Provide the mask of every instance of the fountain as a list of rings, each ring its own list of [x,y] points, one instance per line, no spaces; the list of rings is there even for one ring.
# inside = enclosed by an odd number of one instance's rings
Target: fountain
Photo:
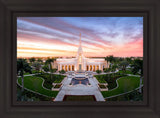
[[[81,72],[83,71],[79,72],[75,72],[72,77],[71,84],[71,85],[75,85],[80,84],[86,85],[90,84],[88,78],[88,74],[85,72]]]

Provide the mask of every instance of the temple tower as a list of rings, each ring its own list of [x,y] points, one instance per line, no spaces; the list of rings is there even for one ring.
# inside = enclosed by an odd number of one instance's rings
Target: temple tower
[[[84,66],[83,62],[84,64],[84,59],[83,61],[84,57],[83,52],[81,44],[81,33],[80,33],[79,46],[77,53],[77,58],[76,56],[77,60],[77,70],[82,71],[80,70],[84,70],[83,64]]]

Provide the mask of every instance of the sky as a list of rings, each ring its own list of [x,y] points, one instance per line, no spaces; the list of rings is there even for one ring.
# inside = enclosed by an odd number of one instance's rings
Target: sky
[[[143,17],[18,17],[17,20],[17,57],[69,57],[76,56],[79,44],[80,34],[81,32],[81,39],[83,51],[86,57],[105,57],[109,55],[112,55],[116,57],[132,57],[130,56],[136,57],[138,56],[143,57]]]

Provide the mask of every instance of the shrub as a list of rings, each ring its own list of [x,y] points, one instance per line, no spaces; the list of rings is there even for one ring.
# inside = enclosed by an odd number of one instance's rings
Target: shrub
[[[48,72],[49,70],[49,69],[48,65],[46,65],[42,67],[44,71]]]
[[[66,71],[62,70],[58,72],[61,74],[64,74],[65,72]]]
[[[116,75],[110,74],[107,74],[103,75],[95,75],[96,79],[100,82],[98,83],[106,83],[107,81],[108,85],[109,86],[107,86],[109,90],[115,88],[117,86],[116,81],[117,79],[123,76],[126,76],[124,75]]]
[[[64,78],[66,76],[60,75],[53,74],[53,76],[52,74],[53,78],[50,77],[50,74],[46,73],[45,74],[37,75],[35,76],[41,77],[46,80],[44,82],[44,87],[45,87],[49,89],[51,89],[53,87],[52,83],[61,83],[61,82]]]
[[[96,72],[99,74],[103,72],[100,70],[96,70]]]
[[[50,72],[54,73],[58,70],[55,68],[54,68],[50,70],[52,71]]]

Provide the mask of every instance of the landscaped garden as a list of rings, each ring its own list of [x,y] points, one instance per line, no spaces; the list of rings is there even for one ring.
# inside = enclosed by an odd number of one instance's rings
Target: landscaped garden
[[[59,88],[63,85],[61,84],[57,84],[53,87],[55,88]]]
[[[47,73],[43,74],[39,74],[34,76],[41,77],[45,80],[44,83],[44,87],[48,88],[46,89],[51,89],[53,87],[52,83],[61,83],[65,76],[64,75],[60,75],[52,74],[53,75]]]
[[[108,86],[108,90],[110,90],[116,87],[117,86],[116,81],[116,79],[121,77],[126,75],[118,74],[105,74],[103,75],[95,75],[95,76],[99,83],[107,83],[108,84],[107,88]]]
[[[24,87],[35,92],[39,93],[43,95],[45,95],[49,97],[56,97],[56,96],[58,93],[58,91],[52,91],[47,89],[43,87],[43,83],[44,79],[40,77],[32,76],[27,76],[25,77],[24,78]],[[18,78],[18,82],[21,86],[21,78]]]
[[[46,96],[40,95],[36,93],[31,92],[27,90],[25,90],[22,92],[21,88],[18,84],[17,86],[17,101],[22,101],[22,95],[23,97],[23,101],[52,101],[52,97],[48,97]]]
[[[107,87],[104,85],[99,84],[99,86],[101,89],[105,89]]]
[[[126,77],[122,77],[118,79],[117,80],[118,84],[116,88],[108,91],[102,91],[102,96],[103,94],[104,98],[112,96],[121,94],[127,92],[134,90],[139,87],[140,81],[140,77],[130,76],[124,76]],[[109,83],[108,84],[109,86]]]
[[[137,75],[141,75],[137,73],[136,74],[132,74],[134,73],[130,70],[132,69],[130,69],[125,71],[119,70],[118,73],[123,74],[130,74]]]
[[[114,97],[106,99],[106,101],[143,101],[143,94],[142,93],[144,92],[140,93],[139,94],[139,90],[134,90],[134,91],[121,95]],[[142,90],[143,90],[143,89],[142,88]]]

